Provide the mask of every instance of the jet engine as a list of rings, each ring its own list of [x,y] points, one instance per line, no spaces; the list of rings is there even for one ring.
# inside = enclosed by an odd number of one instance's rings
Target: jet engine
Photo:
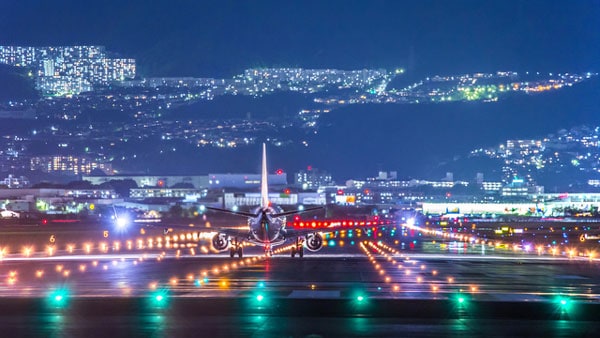
[[[315,233],[308,234],[306,237],[306,246],[309,251],[315,252],[321,249],[323,245],[323,238],[321,234],[315,232]]]
[[[214,249],[218,251],[222,251],[226,250],[229,245],[228,238],[227,234],[221,233],[217,233],[212,239],[212,244]]]

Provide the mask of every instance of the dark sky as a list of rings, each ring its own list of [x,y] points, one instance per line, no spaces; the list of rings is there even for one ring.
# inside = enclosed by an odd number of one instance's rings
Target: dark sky
[[[255,66],[290,66],[351,68],[404,66],[419,76],[440,73],[506,70],[575,71],[600,70],[600,1],[497,0],[407,1],[357,1],[347,0],[309,1],[159,1],[137,0],[132,1],[30,0],[1,0],[0,5],[0,44],[43,45],[78,44],[101,44],[122,55],[136,57],[142,75],[157,75],[228,76],[239,73],[243,68]]]

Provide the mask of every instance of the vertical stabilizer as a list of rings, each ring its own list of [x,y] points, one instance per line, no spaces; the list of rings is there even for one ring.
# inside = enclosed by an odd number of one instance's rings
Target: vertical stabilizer
[[[267,174],[266,151],[266,145],[264,142],[263,145],[262,168],[261,177],[261,209],[265,209],[269,207],[268,190]]]

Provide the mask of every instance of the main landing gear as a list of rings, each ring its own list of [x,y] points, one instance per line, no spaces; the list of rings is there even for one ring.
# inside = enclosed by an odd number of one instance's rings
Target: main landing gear
[[[242,258],[243,256],[243,247],[241,246],[237,246],[239,247],[231,247],[230,250],[230,257],[232,258],[237,254],[239,258]]]
[[[243,256],[243,247],[240,242],[236,239],[234,240],[236,241],[232,241],[232,245],[230,248],[230,257],[232,258],[237,254],[239,258],[242,258]]]
[[[299,239],[297,239],[295,244],[296,245],[292,247],[291,252],[291,257],[295,257],[295,256],[297,253],[299,257],[302,258],[304,254],[303,242]]]

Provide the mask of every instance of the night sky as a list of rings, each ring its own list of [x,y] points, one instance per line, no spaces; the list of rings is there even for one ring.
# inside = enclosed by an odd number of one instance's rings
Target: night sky
[[[351,68],[404,66],[419,76],[442,73],[495,71],[499,69],[553,71],[598,71],[600,67],[600,1],[479,1],[351,1],[146,1],[101,1],[59,0],[55,1],[1,0],[0,8],[0,43],[26,45],[102,44],[110,50],[138,59],[140,72],[145,76],[229,76],[240,73],[244,68],[256,66],[282,66]]]
[[[510,71],[575,72],[600,72],[600,1],[512,1],[508,0],[396,1],[175,1],[112,1],[64,1],[0,0],[0,45],[47,45],[100,44],[120,56],[137,58],[138,74],[143,77],[167,76],[231,77],[250,67],[291,67],[352,69],[404,67],[407,71],[406,81],[419,80],[427,76],[482,72]],[[509,138],[533,138],[587,123],[600,124],[599,99],[600,94],[599,81],[543,97],[521,97],[493,104],[411,105],[353,107],[336,110],[327,120],[334,126],[317,140],[314,147],[296,153],[291,160],[287,150],[273,150],[272,155],[277,166],[285,162],[294,169],[308,164],[330,170],[339,177],[345,178],[369,175],[381,169],[396,170],[402,175],[414,177],[428,176],[433,163],[439,163],[476,148],[496,145]],[[222,170],[239,166],[239,154],[230,161],[218,160],[225,168],[196,167],[199,171]],[[253,154],[246,154],[248,165],[240,170],[251,170],[256,165]],[[357,138],[346,139],[345,135],[369,135],[370,142]]]

